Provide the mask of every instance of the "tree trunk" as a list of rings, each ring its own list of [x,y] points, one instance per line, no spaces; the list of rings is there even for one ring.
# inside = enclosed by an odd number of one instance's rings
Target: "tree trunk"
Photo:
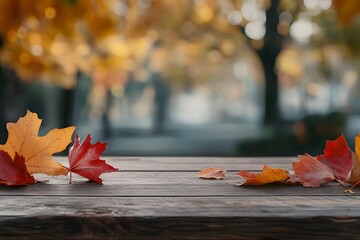
[[[6,89],[5,83],[6,85],[5,77],[3,73],[3,69],[0,65],[0,142],[3,143],[5,142],[7,138],[7,134],[5,116],[5,105],[6,101],[5,96],[5,87]]]
[[[276,60],[278,55],[282,49],[283,43],[283,37],[278,33],[277,28],[279,21],[279,11],[278,13],[279,0],[272,0],[271,3],[271,7],[267,10],[266,15],[266,34],[264,38],[264,46],[257,51],[259,57],[263,65],[265,78],[265,106],[264,123],[267,124],[276,125],[279,121],[278,91],[278,80],[277,75],[275,71]]]
[[[75,90],[73,89],[61,89],[61,97],[60,104],[61,102],[60,109],[60,127],[63,128],[73,125],[74,125],[74,106],[75,94]]]

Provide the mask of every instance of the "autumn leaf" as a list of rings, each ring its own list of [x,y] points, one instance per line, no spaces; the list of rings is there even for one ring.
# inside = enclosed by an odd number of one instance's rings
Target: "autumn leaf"
[[[300,155],[299,157],[300,161],[292,163],[295,176],[290,178],[290,182],[300,182],[303,186],[308,187],[318,187],[322,184],[329,182],[335,179],[335,178],[330,168],[311,156],[306,154],[307,155]]]
[[[80,143],[80,139],[77,134],[75,139],[74,144],[70,149],[69,158],[70,184],[72,181],[72,173],[76,173],[88,179],[98,183],[102,185],[102,179],[98,177],[103,173],[114,172],[118,170],[109,165],[103,160],[99,159],[100,156],[106,148],[106,143],[102,143],[98,142],[94,144],[91,144],[91,136],[90,134],[82,141],[84,142]]]
[[[197,177],[205,179],[215,179],[219,180],[221,179],[225,179],[225,174],[223,173],[227,171],[226,170],[222,168],[217,168],[212,167],[201,170],[197,175]]]
[[[15,154],[14,161],[11,157],[7,152],[1,151],[0,152],[0,184],[3,184],[9,186],[20,186],[25,185],[32,184],[36,183],[34,177],[30,175],[26,168],[24,158],[20,156],[16,153]]]
[[[277,168],[273,168],[267,165],[264,165],[264,166],[261,173],[256,174],[248,172],[243,170],[236,174],[241,177],[245,180],[237,184],[238,186],[245,185],[261,185],[275,182],[284,181],[288,179],[289,178],[287,170]]]
[[[42,121],[37,114],[27,111],[27,114],[19,119],[16,123],[7,123],[8,137],[7,141],[4,145],[0,145],[0,150],[6,151],[14,159],[16,151],[20,155],[24,157],[27,169],[30,174],[38,173],[42,173],[54,176],[59,175],[65,175],[68,173],[68,169],[61,164],[52,159],[52,154],[63,151],[71,141],[71,137],[76,127],[71,127],[60,129],[54,129],[44,136],[38,136],[39,129]]]
[[[341,135],[340,137],[333,141],[326,140],[326,147],[324,151],[324,155],[319,156],[318,159],[324,164],[330,168],[336,178],[342,181],[346,180],[349,173],[352,168],[352,156],[348,145],[344,136],[345,135]]]
[[[355,152],[358,158],[360,159],[360,132],[355,138]]]
[[[358,134],[355,138],[355,154],[354,152],[350,152],[352,153],[352,168],[348,175],[346,182],[353,184],[353,185],[348,191],[352,193],[352,189],[356,186],[360,184],[360,157],[359,159],[360,153],[360,134]]]
[[[359,181],[360,181],[360,161],[356,153],[352,152],[351,151],[352,155],[352,168],[347,177],[346,182],[353,184],[354,184]]]
[[[286,181],[293,183],[301,183],[302,181],[300,177],[298,176],[293,172],[289,174],[291,175],[290,176],[288,180]]]

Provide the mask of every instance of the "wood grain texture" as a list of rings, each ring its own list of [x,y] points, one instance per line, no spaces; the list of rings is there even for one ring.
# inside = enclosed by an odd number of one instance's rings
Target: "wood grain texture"
[[[287,218],[276,218],[272,217],[268,218],[256,217],[243,218],[239,217],[234,218],[230,217],[223,218],[219,217],[212,218],[206,217],[175,217],[153,218],[103,217],[77,217],[55,216],[47,216],[43,217],[36,217],[12,219],[6,219],[0,226],[0,239],[37,239],[141,239],[145,240],[162,239],[202,239],[206,240],[225,239],[238,239],[242,240],[247,239],[251,240],[256,239],[294,239],[298,240],[309,239],[348,239],[346,240],[358,239],[360,232],[360,219],[356,217],[342,218],[325,217],[305,218],[295,218],[290,220]]]
[[[298,160],[296,157],[281,157],[259,158],[237,158],[227,157],[223,158],[217,157],[104,157],[102,158],[121,171],[172,171],[197,171],[209,167],[218,167],[233,171],[244,170],[261,170],[263,165],[267,164],[273,167],[278,167],[287,169],[291,169],[291,163]],[[62,163],[66,166],[68,165],[66,157],[55,157],[56,160]]]
[[[234,186],[240,178],[231,173],[227,180],[208,180],[197,178],[194,173],[184,172],[186,173],[178,172],[172,173],[156,172],[146,173],[148,172],[129,173],[115,172],[117,173],[104,174],[104,185],[89,182],[84,179],[77,176],[73,184],[69,185],[67,177],[58,178],[54,177],[43,183],[39,183],[25,187],[10,188],[4,186],[0,186],[0,196],[100,196],[140,196],[144,197],[153,196],[191,196],[195,197],[208,196],[218,197],[223,196],[306,196],[344,196],[343,192],[344,188],[335,182],[330,183],[319,188],[305,188],[300,185],[278,184],[272,184],[260,186]],[[49,177],[44,178],[49,179]]]
[[[0,187],[0,239],[217,239],[358,239],[360,232],[360,196],[343,193],[344,188],[335,181],[319,188],[305,188],[301,186],[276,184],[261,186],[235,187],[239,178],[234,174],[239,170],[260,171],[264,164],[289,169],[296,158],[221,158],[131,157],[104,157],[108,162],[121,171],[102,175],[104,185],[95,184],[75,175],[73,184],[68,185],[68,177],[51,177],[40,175],[35,176],[43,182],[26,187]],[[204,180],[196,177],[196,172],[209,166],[227,168],[226,180]],[[67,166],[66,157],[55,158]],[[360,187],[354,190],[360,191]]]
[[[360,197],[356,196],[322,197],[324,196],[270,196],[265,198],[260,196],[226,197],[79,197],[61,196],[57,197],[51,196],[29,196],[25,197],[19,196],[9,196],[5,197],[0,197],[0,207],[1,223],[3,216],[7,219],[27,218],[36,216],[97,217],[142,217],[146,218],[159,217],[270,217],[306,218],[322,216],[333,217],[358,217],[360,209],[359,201]]]

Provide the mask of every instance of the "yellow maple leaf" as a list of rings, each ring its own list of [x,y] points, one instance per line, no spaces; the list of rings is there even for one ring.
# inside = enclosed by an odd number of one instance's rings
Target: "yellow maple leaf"
[[[352,152],[352,168],[347,177],[346,182],[353,184],[355,184],[360,181],[360,132],[355,138],[355,152],[356,153]]]
[[[358,158],[360,159],[360,132],[355,138],[355,151]]]
[[[52,159],[52,154],[63,151],[71,141],[71,138],[75,128],[74,126],[61,129],[54,129],[44,136],[38,136],[39,129],[42,121],[37,114],[27,111],[27,114],[19,119],[16,123],[7,123],[8,134],[9,132],[7,141],[4,145],[0,145],[0,150],[6,151],[12,157],[14,157],[16,152],[25,158],[25,162],[27,169],[30,174],[41,173],[54,176],[61,175],[65,175],[68,173],[68,169],[61,164]]]

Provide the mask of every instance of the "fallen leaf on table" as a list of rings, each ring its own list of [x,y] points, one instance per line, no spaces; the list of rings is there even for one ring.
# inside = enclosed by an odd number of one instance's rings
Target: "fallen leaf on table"
[[[246,171],[243,170],[236,174],[245,180],[237,184],[238,186],[245,185],[261,185],[276,182],[284,181],[288,179],[289,178],[287,170],[277,168],[273,168],[267,165],[264,165],[264,166],[261,173],[256,174]]]
[[[222,168],[217,168],[212,167],[201,170],[197,175],[197,177],[205,179],[215,179],[219,180],[221,179],[225,179],[225,174],[223,173],[227,171],[226,170]]]
[[[352,168],[352,157],[350,149],[343,134],[341,136],[333,141],[326,140],[326,147],[324,151],[324,155],[320,155],[317,159],[330,168],[336,178],[342,181],[346,181],[349,173]]]
[[[72,180],[72,172],[79,174],[81,176],[98,183],[102,185],[102,179],[98,177],[103,173],[115,172],[119,170],[109,165],[103,160],[99,159],[100,156],[106,148],[106,143],[102,143],[98,142],[94,144],[91,144],[91,137],[90,133],[83,141],[84,142],[80,143],[80,139],[77,134],[75,139],[74,144],[70,149],[69,154],[69,162],[70,180],[70,184]]]
[[[39,129],[42,121],[37,114],[27,111],[27,114],[19,119],[16,123],[7,123],[8,137],[7,141],[4,145],[0,145],[0,150],[6,151],[13,159],[16,152],[25,159],[25,164],[29,173],[32,174],[37,173],[41,173],[54,176],[59,175],[65,175],[68,173],[68,169],[61,164],[52,159],[52,154],[63,151],[71,141],[71,137],[76,127],[71,127],[60,129],[54,129],[52,130],[44,136],[38,136]]]
[[[360,134],[358,134],[355,138],[355,149],[356,153],[352,152],[352,168],[348,175],[346,182],[353,184],[353,186],[349,189],[347,190],[352,193],[353,193],[352,190],[354,187],[360,184],[360,157],[359,159],[360,153]]]
[[[346,182],[353,184],[354,184],[359,181],[360,181],[360,161],[356,153],[352,152],[352,168],[348,175]]]
[[[20,186],[25,185],[32,184],[36,183],[34,177],[30,175],[26,168],[24,158],[20,156],[16,153],[14,159],[12,159],[10,155],[6,152],[2,151],[0,151],[0,184],[3,184],[9,186]]]
[[[290,174],[290,175],[289,179],[286,181],[293,183],[300,183],[302,181],[300,177],[293,172]]]
[[[358,158],[360,159],[360,132],[355,138],[355,152]]]
[[[293,169],[295,173],[295,176],[290,178],[290,182],[297,182],[301,183],[304,187],[318,187],[322,184],[327,183],[335,179],[331,169],[316,159],[309,155],[299,155],[300,162],[293,162]]]

